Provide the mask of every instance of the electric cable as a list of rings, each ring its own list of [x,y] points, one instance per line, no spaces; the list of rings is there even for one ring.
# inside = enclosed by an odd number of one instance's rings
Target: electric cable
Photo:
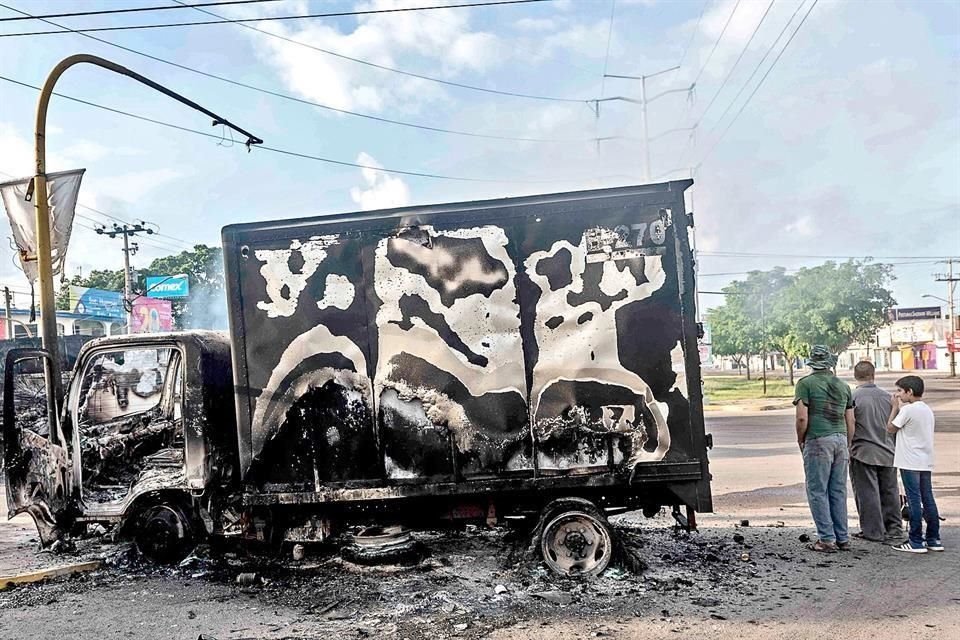
[[[331,164],[369,170],[383,173],[442,180],[485,183],[516,184],[549,184],[561,182],[569,183],[570,178],[561,178],[545,180],[527,180],[483,178],[456,176],[400,169],[391,169],[335,159],[258,144],[254,149]],[[53,95],[102,110],[165,127],[217,140],[222,140],[221,136],[132,113],[53,91]],[[38,91],[40,87],[0,75],[0,80]],[[631,178],[623,173],[603,177],[599,179]]]
[[[680,61],[677,66],[678,67],[677,72],[682,67],[688,53],[694,40],[699,28],[699,25],[711,0],[705,0],[693,29],[681,56]]]
[[[125,224],[133,224],[132,221],[116,216],[77,201],[76,206],[98,214],[108,219]],[[155,231],[153,235],[164,237],[177,242],[187,247],[192,247],[193,245],[181,239]],[[75,216],[86,219],[98,224],[103,224],[98,220],[75,211]],[[0,170],[0,174],[16,181],[18,177]],[[144,219],[144,223],[159,228],[158,224]]]
[[[525,4],[545,2],[550,2],[554,0],[487,0],[477,3],[465,3],[418,7],[401,7],[382,9],[375,9],[281,16],[264,16],[249,18],[229,18],[217,20],[185,22],[140,24],[103,27],[89,27],[76,30],[80,32],[94,32],[140,30],[171,28],[225,24],[237,24],[251,22],[285,21],[311,19],[414,12],[444,9],[450,9]],[[34,31],[0,34],[0,37],[15,37],[49,35],[55,35],[63,32],[57,31]]]
[[[499,140],[544,143],[588,143],[589,139],[540,138],[491,134],[451,129],[392,119],[380,116],[339,108],[278,91],[261,87],[202,70],[106,40],[87,33],[83,33],[61,24],[45,19],[41,20],[46,23],[95,41],[136,55],[205,77],[243,88],[286,100],[335,112],[379,122],[434,132],[470,137]],[[29,16],[30,14],[1,3],[0,7]]]
[[[709,64],[720,42],[723,38],[740,4],[741,0],[737,0],[720,33],[705,61],[693,82],[694,87]]]
[[[74,17],[148,12],[199,7],[229,5],[259,4],[281,1],[279,0],[229,0],[217,2],[208,2],[175,6],[169,5],[115,9],[46,14],[28,17],[8,17],[0,18],[0,22],[8,22],[32,19]]]
[[[756,65],[748,78],[741,86],[737,93],[717,120],[717,125],[708,133],[713,133],[723,121],[727,114],[740,97],[762,67],[764,63],[780,41],[787,32],[794,19],[799,13],[807,0],[801,0],[791,16],[785,24],[776,38]],[[688,153],[692,147],[688,144],[682,151],[677,164],[683,167]],[[686,170],[684,169],[677,169],[673,171]]]
[[[579,103],[588,104],[594,101],[590,99],[557,97],[494,89],[452,81],[428,75],[404,70],[345,55],[337,52],[319,47],[306,42],[271,32],[246,23],[238,23],[236,26],[248,29],[273,38],[341,59],[378,69],[448,86],[485,93],[525,99],[566,103]],[[195,8],[195,11],[219,18],[225,18],[221,15],[204,9]],[[185,4],[180,0],[171,0],[179,4]]]
[[[697,164],[702,165],[722,140],[730,129],[740,116],[776,65],[815,7],[819,0],[814,0],[805,14],[763,76],[746,100],[721,134],[706,153]]]

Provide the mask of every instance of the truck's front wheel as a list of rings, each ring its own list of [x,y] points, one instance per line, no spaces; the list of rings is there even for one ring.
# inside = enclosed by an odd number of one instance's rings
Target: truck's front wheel
[[[196,543],[196,528],[192,520],[180,506],[172,504],[162,503],[147,507],[139,516],[135,526],[134,541],[141,554],[156,562],[165,563],[172,563],[183,559]]]

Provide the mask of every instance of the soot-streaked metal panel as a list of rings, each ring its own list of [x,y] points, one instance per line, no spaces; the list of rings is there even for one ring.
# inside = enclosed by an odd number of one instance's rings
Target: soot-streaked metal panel
[[[368,372],[366,306],[359,234],[334,234],[259,238],[246,245],[240,267],[247,383],[254,397],[248,441],[240,444],[249,451],[244,467],[246,479],[260,485],[279,485],[309,489],[326,482],[380,477],[380,470],[373,426],[373,404]]]
[[[687,233],[682,194],[689,182],[635,188],[400,210],[225,228],[232,326],[235,341],[242,465],[245,479],[263,488],[316,487],[331,483],[378,479],[393,484],[606,471],[632,473],[638,463],[705,458],[701,424],[692,426],[686,386],[690,357],[696,358],[696,340],[688,335],[680,276],[690,255],[676,232]]]

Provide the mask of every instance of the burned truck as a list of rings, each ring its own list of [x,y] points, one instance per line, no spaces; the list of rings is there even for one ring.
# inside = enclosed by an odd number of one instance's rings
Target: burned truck
[[[651,516],[665,506],[689,526],[696,512],[712,510],[701,392],[692,258],[683,196],[691,180],[664,184],[417,207],[228,226],[222,231],[230,324],[229,337],[203,332],[100,339],[82,352],[63,408],[60,431],[45,439],[15,422],[16,408],[4,404],[8,499],[11,513],[30,512],[47,543],[85,522],[120,522],[146,551],[163,556],[207,536],[297,542],[324,541],[350,524],[393,523],[417,526],[442,520],[535,521],[534,540],[549,567],[564,574],[594,574],[606,568],[617,542],[605,516],[637,508]],[[7,360],[44,355],[34,351]]]

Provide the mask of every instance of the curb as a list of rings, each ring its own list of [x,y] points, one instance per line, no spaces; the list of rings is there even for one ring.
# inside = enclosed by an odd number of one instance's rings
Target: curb
[[[95,560],[93,561],[83,562],[70,565],[54,567],[34,571],[11,576],[0,576],[0,592],[11,585],[16,585],[37,582],[45,579],[50,578],[97,570],[102,564],[102,560]]]
[[[766,403],[730,405],[714,404],[704,404],[703,408],[705,412],[759,412],[789,409],[793,407],[792,402],[780,402],[778,403]]]

